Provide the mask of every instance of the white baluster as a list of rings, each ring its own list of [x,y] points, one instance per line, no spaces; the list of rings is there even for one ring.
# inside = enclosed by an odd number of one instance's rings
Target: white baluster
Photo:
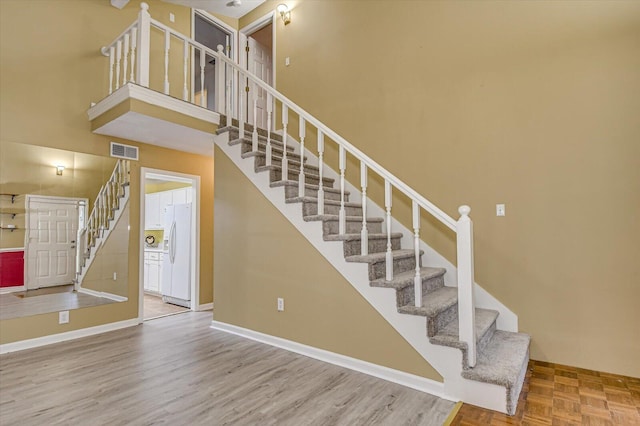
[[[323,175],[323,169],[324,137],[322,130],[318,129],[318,138],[317,142],[318,156],[319,178],[318,201],[318,215],[324,215],[324,202]]]
[[[205,69],[206,55],[204,49],[200,48],[200,72],[201,92],[200,90],[201,96],[201,106],[205,108],[206,108],[205,82]]]
[[[345,180],[346,158],[346,151],[342,145],[340,145],[339,150],[339,158],[340,180],[340,199],[339,222],[339,234],[342,235],[346,232],[346,223],[345,200]]]
[[[184,40],[183,51],[183,100],[187,102],[189,98],[188,87],[188,68],[189,48],[189,44],[187,40]]]
[[[367,182],[368,178],[367,171],[367,167],[363,160],[360,164],[361,168],[361,177],[362,199],[362,219],[361,242],[361,255],[368,255],[368,241],[367,216]]]
[[[149,87],[149,69],[150,47],[151,18],[148,12],[149,7],[148,4],[144,2],[140,4],[141,9],[138,16],[138,31],[136,44],[138,52],[136,67],[136,83],[144,87]]]
[[[288,115],[288,108],[283,102],[282,109],[282,114],[283,132],[282,136],[283,140],[282,173],[282,179],[287,181],[289,176],[288,174],[288,170],[287,147],[287,137]]]
[[[137,28],[133,27],[131,30],[131,43],[130,66],[130,77],[128,81],[135,82],[135,72],[136,54],[137,32]]]
[[[232,107],[231,95],[232,97],[232,80],[228,80],[226,86],[226,113],[227,119],[230,123],[231,122],[233,117],[232,110],[231,105]]]
[[[116,91],[120,86],[120,71],[121,73],[120,65],[122,53],[122,41],[118,40],[116,44],[116,62],[115,66],[116,68]]]
[[[253,92],[252,96],[253,102],[253,122],[252,143],[252,151],[258,151],[258,122],[257,118],[258,104],[258,85],[254,83],[253,88]]]
[[[169,30],[165,30],[165,37],[164,60],[164,94],[169,94],[170,87],[169,78],[169,61],[170,39],[170,34]]]
[[[128,61],[129,47],[129,34],[127,33],[125,34],[124,35],[124,41],[123,62],[123,74],[122,85],[125,85],[127,82]]]
[[[468,350],[468,361],[469,367],[474,367],[476,363],[475,307],[474,286],[473,230],[473,225],[469,216],[470,210],[470,206],[462,205],[458,210],[461,216],[458,221],[456,226],[457,238],[457,267],[458,289],[459,336],[459,339],[467,344]]]
[[[243,139],[245,135],[245,118],[244,97],[245,99],[244,93],[246,93],[243,86],[243,88],[240,92],[239,99],[239,120],[238,118],[239,124],[238,126],[239,130],[239,139]],[[233,121],[229,119],[228,125],[231,126]]]
[[[114,47],[110,47],[109,50],[109,93],[110,95],[113,91],[113,73],[114,63],[115,51]]]
[[[224,46],[218,44],[217,49],[217,56],[215,59],[215,78],[214,82],[215,86],[214,92],[215,98],[214,104],[215,106],[215,110],[221,114],[223,114],[230,120],[232,120],[232,114],[231,110],[227,108],[225,95],[225,91],[227,63],[224,59],[225,55],[224,50]]]
[[[299,129],[300,145],[300,169],[298,187],[299,185],[298,197],[305,197],[305,178],[304,165],[305,147],[306,125],[305,119],[300,115]]]
[[[420,273],[420,239],[419,235],[420,229],[420,208],[418,204],[415,200],[412,200],[413,219],[414,239],[415,261],[416,264],[415,269],[414,283],[415,305],[417,307],[422,307],[422,281]]]
[[[273,106],[273,101],[271,93],[267,93],[267,134],[266,157],[266,166],[270,166],[272,162],[272,154],[271,137],[270,139],[271,131],[272,116]]]
[[[386,262],[386,280],[390,282],[393,278],[393,260],[391,238],[391,218],[392,196],[392,188],[391,183],[387,180],[385,180],[385,201],[386,217],[385,219],[386,223],[387,239]]]

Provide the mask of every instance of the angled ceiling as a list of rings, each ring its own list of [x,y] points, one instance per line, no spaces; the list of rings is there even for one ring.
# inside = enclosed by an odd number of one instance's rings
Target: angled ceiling
[[[213,13],[231,17],[234,18],[239,18],[245,15],[262,4],[265,0],[187,0],[163,0],[163,1],[196,9],[201,9]]]

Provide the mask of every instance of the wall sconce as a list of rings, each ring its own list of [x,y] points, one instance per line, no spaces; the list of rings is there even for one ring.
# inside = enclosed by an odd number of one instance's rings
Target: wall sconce
[[[65,168],[65,167],[61,165],[57,165],[56,168],[56,175],[61,176],[62,176],[63,172]]]
[[[291,21],[291,12],[288,8],[286,4],[279,4],[277,7],[277,11],[279,12],[282,19],[284,23],[284,25],[288,25]]]

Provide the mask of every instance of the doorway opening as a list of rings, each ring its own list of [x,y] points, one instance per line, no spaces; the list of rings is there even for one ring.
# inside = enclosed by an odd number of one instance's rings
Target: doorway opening
[[[143,168],[141,183],[141,249],[139,322],[173,314],[197,310],[199,297],[199,177],[173,172]]]
[[[275,60],[276,54],[275,31],[275,14],[270,12],[240,30],[240,43],[244,50],[240,56],[240,65],[245,69],[253,73],[270,86],[275,87]],[[240,84],[249,88],[249,91],[243,89],[245,98],[243,104],[246,109],[244,113],[251,123],[256,123],[262,129],[267,129],[267,92],[261,89],[256,90],[255,105],[256,116],[254,120],[254,107],[249,99],[249,92],[254,89],[245,81]],[[275,99],[271,108],[275,112]],[[274,128],[275,120],[272,120],[272,131]]]
[[[192,15],[192,38],[203,45],[217,52],[217,46],[221,45],[225,47],[225,54],[231,59],[235,59],[237,31],[222,22],[213,16],[202,10],[193,10]],[[197,105],[203,105],[208,109],[213,111],[217,110],[215,91],[215,81],[216,59],[207,55],[202,59],[200,49],[194,49],[192,57],[194,58],[192,65],[192,79],[191,86],[192,90],[191,97],[193,102]]]

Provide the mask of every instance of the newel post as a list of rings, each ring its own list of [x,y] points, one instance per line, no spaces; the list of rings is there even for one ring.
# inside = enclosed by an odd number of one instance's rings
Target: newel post
[[[476,345],[475,322],[474,277],[473,232],[473,225],[469,215],[471,208],[463,204],[458,210],[461,215],[457,222],[457,270],[458,292],[459,332],[459,337],[461,341],[466,343],[468,348],[468,366],[473,368],[476,364]]]
[[[215,63],[215,106],[218,113],[227,115],[226,108],[226,98],[225,87],[226,77],[225,72],[227,64],[222,58],[224,55],[224,46],[218,44],[217,49],[218,56]],[[229,111],[228,118],[228,124],[231,125],[231,111]]]
[[[144,87],[149,87],[149,69],[150,47],[150,40],[151,24],[150,22],[151,18],[148,12],[149,6],[147,3],[143,2],[139,5],[141,9],[138,15],[137,48],[136,79],[136,83]]]

